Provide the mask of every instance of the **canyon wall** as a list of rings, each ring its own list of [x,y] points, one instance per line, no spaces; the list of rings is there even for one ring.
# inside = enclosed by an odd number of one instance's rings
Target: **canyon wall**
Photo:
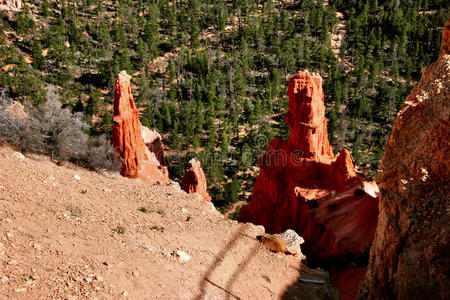
[[[114,113],[113,117],[114,125],[112,135],[112,145],[120,155],[122,159],[121,175],[132,178],[139,178],[150,184],[169,184],[170,182],[162,151],[161,138],[158,133],[142,126],[139,120],[139,111],[135,106],[131,92],[130,77],[125,71],[121,71],[118,75],[115,82],[114,105]]]
[[[413,89],[399,112],[391,134],[386,145],[379,172],[380,190],[380,210],[377,230],[371,250],[368,270],[360,290],[360,297],[366,299],[448,299],[450,295],[448,285],[449,255],[450,197],[449,193],[450,163],[450,48],[449,42],[450,28],[450,16],[444,28],[441,51],[438,60],[424,69],[421,80]]]

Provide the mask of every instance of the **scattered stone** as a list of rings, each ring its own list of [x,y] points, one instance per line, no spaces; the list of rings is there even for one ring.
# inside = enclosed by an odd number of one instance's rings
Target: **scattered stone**
[[[175,253],[177,257],[178,257],[181,262],[186,262],[190,260],[191,258],[191,256],[187,253],[181,250],[177,250],[179,251],[175,251],[177,252]]]
[[[145,245],[141,246],[146,250],[149,251],[153,251],[154,250],[151,246]]]
[[[286,231],[280,234],[275,234],[275,236],[277,236],[281,238],[285,241],[287,253],[288,252],[292,254],[298,254],[299,256],[303,256],[300,245],[304,243],[304,239],[300,236],[293,230],[289,229],[286,230]]]
[[[41,246],[39,244],[35,244],[34,243],[33,248],[39,251],[41,250]]]
[[[100,282],[102,282],[103,281],[103,277],[99,275],[95,275],[95,279]]]
[[[8,281],[10,279],[6,276],[2,276],[2,278],[0,280],[1,283],[4,283]]]
[[[75,180],[80,181],[81,179],[79,175],[75,174],[73,177]]]
[[[3,191],[7,189],[3,186],[0,186],[0,191]]]
[[[12,157],[17,159],[24,160],[25,158],[25,157],[22,153],[18,152],[14,152],[12,155]]]
[[[109,192],[107,193],[112,192],[112,190],[108,188],[104,188],[103,191],[105,192]]]

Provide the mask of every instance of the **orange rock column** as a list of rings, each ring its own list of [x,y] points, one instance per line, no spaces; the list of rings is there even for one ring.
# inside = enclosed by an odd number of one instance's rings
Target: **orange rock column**
[[[137,173],[141,167],[141,160],[146,159],[144,142],[142,138],[141,127],[139,119],[139,111],[136,109],[131,92],[130,81],[131,76],[126,73],[126,71],[122,71],[118,75],[115,82],[114,105],[114,113],[113,117],[114,125],[112,135],[112,145],[119,153],[122,158],[122,162],[121,175],[128,177],[137,177]]]

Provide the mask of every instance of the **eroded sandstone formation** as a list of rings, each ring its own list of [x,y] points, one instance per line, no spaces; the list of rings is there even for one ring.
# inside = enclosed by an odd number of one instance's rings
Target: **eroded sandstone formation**
[[[286,118],[291,134],[287,141],[279,137],[271,141],[267,150],[258,160],[261,172],[255,183],[251,202],[241,209],[238,220],[263,225],[268,233],[279,233],[291,228],[304,238],[305,242],[302,248],[307,257],[323,258],[341,256],[345,253],[361,253],[368,250],[374,235],[378,212],[378,200],[363,191],[363,178],[359,178],[352,161],[350,152],[344,148],[338,155],[334,156],[328,138],[321,76],[306,71],[297,73],[289,82],[289,109]],[[355,295],[363,273],[359,271],[358,278],[351,288]]]
[[[361,298],[374,299],[448,299],[450,295],[448,285],[449,254],[450,198],[449,194],[450,162],[450,51],[449,43],[450,22],[449,16],[443,34],[443,46],[438,60],[424,69],[421,80],[413,89],[399,112],[391,134],[386,145],[379,172],[380,190],[380,210],[376,234],[370,253],[370,263],[360,291]]]
[[[182,189],[186,192],[190,194],[197,193],[202,196],[203,200],[207,201],[211,201],[211,198],[207,191],[207,183],[200,161],[194,158],[189,161],[183,181],[182,185]]]
[[[169,184],[170,180],[168,176],[167,168],[162,164],[163,158],[159,134],[153,132],[147,128],[143,130],[139,118],[139,111],[135,106],[131,92],[130,77],[125,71],[121,71],[118,75],[115,82],[114,107],[114,114],[113,118],[114,124],[112,136],[112,145],[119,153],[122,159],[122,163],[121,174],[126,177],[135,178],[139,178],[150,184],[158,183],[163,184]],[[155,152],[151,151],[155,144],[159,144],[160,148]],[[147,147],[144,138],[146,139],[148,145]]]

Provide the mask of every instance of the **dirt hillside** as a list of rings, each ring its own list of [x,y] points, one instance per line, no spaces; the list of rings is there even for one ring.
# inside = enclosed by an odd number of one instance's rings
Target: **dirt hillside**
[[[308,269],[295,256],[273,253],[261,246],[255,237],[263,232],[263,228],[226,219],[214,209],[211,203],[202,201],[197,194],[188,195],[175,187],[151,186],[136,180],[124,178],[116,173],[96,173],[70,165],[58,166],[45,157],[22,157],[9,148],[0,146],[0,298],[17,299],[46,298],[67,299],[120,299],[267,299],[288,298],[311,299],[336,298],[335,289],[329,285],[326,272]],[[299,282],[299,278],[324,280],[325,284]]]

